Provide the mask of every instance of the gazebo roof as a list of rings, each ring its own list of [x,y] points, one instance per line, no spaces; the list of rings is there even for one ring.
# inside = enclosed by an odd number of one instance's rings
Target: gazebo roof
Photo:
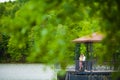
[[[83,42],[99,42],[103,39],[103,35],[99,33],[96,32],[90,35],[84,36],[73,40],[73,42],[77,43],[81,43],[81,42],[85,43]]]

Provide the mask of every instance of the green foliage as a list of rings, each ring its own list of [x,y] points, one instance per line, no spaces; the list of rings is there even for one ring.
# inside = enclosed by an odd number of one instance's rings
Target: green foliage
[[[2,27],[2,31],[0,32],[5,32],[5,33],[10,35],[10,38],[8,46],[9,48],[8,50],[12,57],[16,60],[17,59],[19,60],[21,58],[21,54],[25,54],[24,53],[29,55],[28,60],[32,62],[44,62],[55,63],[60,62],[64,65],[65,63],[69,63],[67,61],[71,60],[71,59],[74,54],[74,46],[71,46],[71,40],[75,38],[80,37],[84,35],[92,33],[100,30],[99,22],[100,18],[97,15],[99,14],[94,14],[93,16],[92,8],[88,5],[87,7],[86,4],[88,3],[79,3],[79,1],[66,1],[68,0],[60,1],[56,0],[50,1],[47,0],[35,2],[37,1],[30,1],[26,2],[14,15],[16,17],[11,17],[7,16],[3,17],[2,22],[1,20]],[[13,7],[9,7],[12,9],[11,12],[15,10],[14,9]],[[21,4],[16,4],[12,6],[16,6],[15,5],[19,6]],[[66,59],[66,62],[63,62],[64,59]],[[98,4],[96,3],[94,6],[95,6]],[[66,56],[63,55],[65,54]],[[48,61],[50,60],[51,62]]]
[[[6,2],[4,3],[0,3],[0,12],[1,10],[0,15],[0,19],[1,17],[0,22],[0,32],[2,36],[8,37],[10,38],[7,38],[1,37],[0,44],[1,42],[0,48],[1,46],[1,50],[0,51],[2,52],[0,58],[2,58],[0,62],[4,62],[2,61],[6,62],[10,62],[13,61],[11,62],[19,61],[21,57],[23,54],[21,55],[20,51],[21,51],[23,50],[18,50],[18,47],[16,50],[15,46],[13,49],[13,45],[16,43],[15,39],[13,40],[12,41],[13,37],[12,35],[14,34],[11,34],[11,29],[13,29],[13,27],[9,26],[8,26],[11,21],[11,18],[12,20],[15,16],[16,11],[18,11],[20,7],[21,4],[17,2]],[[9,44],[12,44],[12,46],[9,46]],[[8,30],[4,29],[7,28],[8,28]],[[4,51],[3,49],[4,47]]]
[[[48,2],[50,1],[44,0],[46,1],[41,1],[35,2],[37,1],[32,1],[26,2],[24,6],[23,6],[15,13],[15,17],[3,17],[2,21],[1,22],[3,31],[10,35],[10,38],[8,46],[9,48],[8,50],[14,60],[19,60],[24,53],[30,56],[26,59],[28,59],[28,61],[33,62],[41,62],[54,63],[58,63],[58,62],[64,65],[70,62],[69,60],[73,60],[74,50],[73,46],[71,46],[71,40],[77,37],[82,36],[85,34],[91,33],[100,29],[95,28],[99,25],[95,21],[93,16],[92,19],[87,19],[90,17],[88,12],[88,14],[87,15],[86,11],[90,12],[91,8],[87,6],[87,7],[83,4],[76,3],[76,2],[73,4],[74,1],[69,1],[69,3],[66,2],[68,1],[53,1],[55,0]],[[85,7],[85,8],[84,10],[83,7]],[[40,7],[40,8],[37,7],[41,6]],[[96,26],[93,25],[96,24]],[[7,21],[7,25],[6,23]]]
[[[103,5],[104,9],[102,9],[103,13],[104,21],[103,19],[104,23],[102,25],[104,28],[101,30],[107,35],[105,40],[104,43],[108,45],[106,45],[106,51],[108,51],[104,54],[107,55],[108,53],[112,53],[108,55],[111,56],[107,58],[112,58],[110,57],[117,53],[119,53],[120,55],[120,47],[119,49],[120,41],[119,43],[120,37],[119,33],[120,31],[119,24],[120,16],[119,12],[120,14],[119,10],[120,12],[119,8],[120,9],[119,1],[117,0],[114,1],[109,1],[108,3],[104,3]],[[120,58],[118,59],[119,61],[120,59]],[[113,4],[108,4],[111,3]]]

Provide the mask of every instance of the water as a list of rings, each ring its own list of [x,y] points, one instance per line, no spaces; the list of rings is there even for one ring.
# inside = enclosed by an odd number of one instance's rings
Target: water
[[[56,73],[55,70],[50,68],[50,67],[40,64],[0,64],[0,80],[53,80],[53,78],[55,78],[54,80],[56,80]]]

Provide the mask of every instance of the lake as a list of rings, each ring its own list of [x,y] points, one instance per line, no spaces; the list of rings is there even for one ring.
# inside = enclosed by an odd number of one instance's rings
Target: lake
[[[0,80],[54,80],[52,79],[56,80],[57,74],[56,76],[56,72],[54,68],[55,67],[51,68],[51,67],[40,64],[0,64]]]

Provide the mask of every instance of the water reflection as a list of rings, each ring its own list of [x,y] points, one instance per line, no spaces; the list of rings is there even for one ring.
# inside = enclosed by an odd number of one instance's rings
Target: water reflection
[[[52,70],[50,67],[44,65],[38,64],[0,64],[0,80],[53,80],[51,79],[55,78],[56,74],[53,68]]]

